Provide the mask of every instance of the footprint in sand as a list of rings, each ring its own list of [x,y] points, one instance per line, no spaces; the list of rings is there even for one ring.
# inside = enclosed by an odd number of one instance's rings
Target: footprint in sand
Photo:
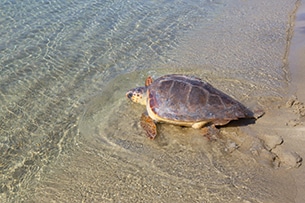
[[[288,151],[286,150],[281,146],[284,142],[283,138],[279,136],[275,135],[263,135],[261,137],[264,148],[263,151],[266,150],[266,151],[273,155],[273,164],[275,167],[294,168],[298,168],[302,163],[302,157],[295,152]]]

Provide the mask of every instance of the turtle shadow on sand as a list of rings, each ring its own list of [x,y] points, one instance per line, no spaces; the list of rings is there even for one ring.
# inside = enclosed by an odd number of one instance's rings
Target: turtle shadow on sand
[[[255,124],[257,119],[255,118],[247,118],[245,119],[233,120],[228,123],[227,125],[223,126],[222,127],[222,128],[231,127],[235,127],[246,126]]]

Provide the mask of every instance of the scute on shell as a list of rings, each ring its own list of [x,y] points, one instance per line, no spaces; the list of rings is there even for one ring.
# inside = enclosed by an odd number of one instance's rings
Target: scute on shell
[[[172,74],[174,75],[165,75],[155,80],[148,88],[148,106],[155,114],[164,119],[174,121],[185,121],[189,122],[208,121],[217,125],[217,122],[229,121],[238,119],[240,118],[253,117],[253,113],[239,102],[226,94],[218,90],[208,83],[198,78],[190,76],[178,75]]]

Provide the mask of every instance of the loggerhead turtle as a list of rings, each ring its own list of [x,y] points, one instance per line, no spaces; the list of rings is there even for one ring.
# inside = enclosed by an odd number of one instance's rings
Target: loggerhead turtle
[[[149,77],[146,79],[144,87],[139,87],[129,90],[126,94],[127,97],[134,102],[146,105],[147,112],[142,114],[141,121],[141,126],[146,132],[149,138],[154,139],[157,134],[157,130],[156,123],[158,122],[190,127],[197,129],[204,127],[212,127],[225,125],[232,120],[236,120],[240,118],[254,118],[254,113],[248,109],[242,104],[226,94],[218,90],[208,83],[196,77],[176,74],[171,74],[160,77],[154,81]]]

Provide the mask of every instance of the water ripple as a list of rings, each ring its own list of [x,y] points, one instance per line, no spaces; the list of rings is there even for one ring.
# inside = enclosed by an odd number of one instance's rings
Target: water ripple
[[[39,175],[39,171],[57,158],[60,153],[68,153],[75,145],[75,139],[79,134],[78,121],[85,104],[111,80],[120,74],[150,67],[167,60],[166,52],[179,44],[179,36],[194,26],[198,21],[203,20],[205,16],[212,15],[218,5],[208,1],[180,1],[174,4],[170,1],[157,2],[151,1],[76,1],[45,0],[41,1],[28,0],[22,1],[5,0],[0,3],[0,97],[1,101],[0,108],[0,169],[5,176],[0,185],[0,197],[13,201],[25,194],[21,193],[29,183],[34,184],[36,179]],[[118,145],[109,139],[112,145]]]

